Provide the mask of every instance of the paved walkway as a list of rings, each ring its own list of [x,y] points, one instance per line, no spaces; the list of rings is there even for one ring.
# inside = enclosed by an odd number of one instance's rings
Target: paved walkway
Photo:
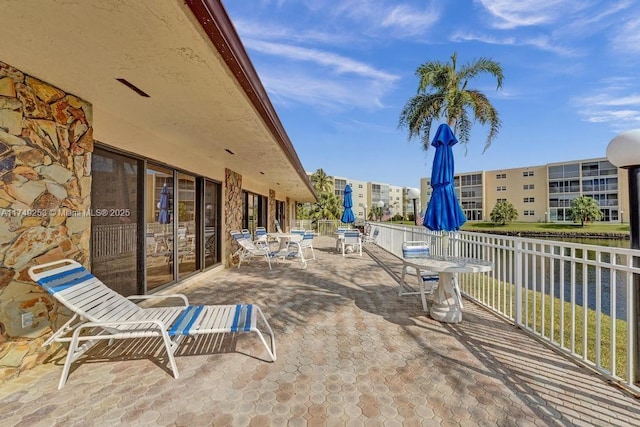
[[[458,325],[441,324],[424,315],[418,296],[398,297],[393,272],[400,270],[396,260],[374,247],[369,251],[391,267],[391,274],[366,253],[363,257],[354,254],[344,257],[333,252],[333,240],[316,237],[316,259],[303,271],[296,262],[285,261],[270,271],[259,261],[217,273],[184,291],[193,303],[217,303],[253,302],[262,306],[276,333],[278,360],[273,363],[265,362],[266,353],[258,340],[246,334],[235,337],[197,340],[183,346],[177,360],[181,378],[173,379],[155,342],[144,341],[96,348],[91,359],[78,364],[62,391],[57,391],[61,355],[0,388],[0,426],[166,425],[171,426],[305,426],[419,426],[528,426],[559,425],[640,426],[640,402],[563,358],[510,325],[470,302],[465,305],[464,320]]]

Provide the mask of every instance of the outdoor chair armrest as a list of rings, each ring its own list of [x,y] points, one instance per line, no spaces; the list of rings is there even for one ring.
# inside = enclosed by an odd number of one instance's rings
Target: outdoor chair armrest
[[[183,294],[167,294],[165,295],[132,295],[127,297],[127,299],[132,300],[143,300],[158,299],[175,298],[179,298],[183,301],[185,306],[188,306],[189,304],[187,297]]]

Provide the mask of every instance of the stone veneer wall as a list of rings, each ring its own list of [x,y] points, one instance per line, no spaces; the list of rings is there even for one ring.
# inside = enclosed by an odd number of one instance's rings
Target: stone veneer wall
[[[224,196],[225,194],[224,209],[225,226],[224,241],[224,265],[227,267],[237,264],[237,260],[232,259],[232,255],[235,250],[235,245],[229,231],[236,230],[241,230],[243,222],[243,206],[242,183],[242,176],[231,170],[225,168]]]
[[[267,221],[266,227],[268,232],[275,232],[276,204],[276,194],[275,190],[270,189],[269,192],[268,206]]]
[[[53,299],[30,280],[26,271],[32,265],[62,258],[73,258],[88,266],[90,251],[89,243],[91,219],[89,215],[91,182],[91,154],[93,150],[92,111],[90,104],[10,66],[0,61],[0,383],[42,362],[57,346],[43,348],[42,343],[52,328],[57,329],[69,316],[65,308],[61,313]],[[30,327],[22,327],[22,316],[28,312],[34,317]]]

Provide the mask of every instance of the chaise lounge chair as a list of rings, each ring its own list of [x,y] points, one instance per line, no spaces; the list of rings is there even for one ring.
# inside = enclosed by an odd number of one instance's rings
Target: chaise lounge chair
[[[47,340],[44,345],[54,342],[70,342],[58,389],[63,387],[69,374],[71,364],[94,345],[99,340],[107,340],[154,337],[162,338],[174,377],[178,378],[179,374],[174,358],[174,354],[184,336],[221,333],[256,332],[273,362],[276,358],[275,341],[272,330],[259,307],[251,304],[225,305],[189,305],[186,296],[181,294],[132,296],[127,298],[109,288],[76,261],[67,259],[34,266],[29,269],[30,277],[74,313],[73,317]],[[180,306],[153,308],[144,308],[135,304],[132,299],[159,299],[180,298],[184,304]],[[270,346],[257,326],[259,317],[270,335]]]

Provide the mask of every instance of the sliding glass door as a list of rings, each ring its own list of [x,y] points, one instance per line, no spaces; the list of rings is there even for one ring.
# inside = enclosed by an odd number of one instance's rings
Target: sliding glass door
[[[95,214],[91,216],[91,265],[93,274],[118,292],[126,296],[137,294],[143,291],[141,284],[143,275],[137,266],[142,262],[138,257],[139,238],[140,214],[139,197],[140,173],[143,168],[141,161],[96,147],[92,156],[92,187],[91,192],[92,210]]]
[[[146,257],[145,261],[146,273],[146,287],[147,291],[151,290],[174,281],[173,265],[175,232],[174,227],[175,220],[174,205],[174,181],[173,170],[165,167],[149,164],[146,169],[145,180],[146,205],[145,212],[146,227],[145,232]]]
[[[141,159],[100,147],[96,147],[93,155],[92,168],[92,212],[106,212],[106,215],[94,215],[91,219],[91,265],[93,273],[113,289],[125,295],[142,294],[176,282],[205,269],[220,263],[220,241],[221,185],[211,180]]]

